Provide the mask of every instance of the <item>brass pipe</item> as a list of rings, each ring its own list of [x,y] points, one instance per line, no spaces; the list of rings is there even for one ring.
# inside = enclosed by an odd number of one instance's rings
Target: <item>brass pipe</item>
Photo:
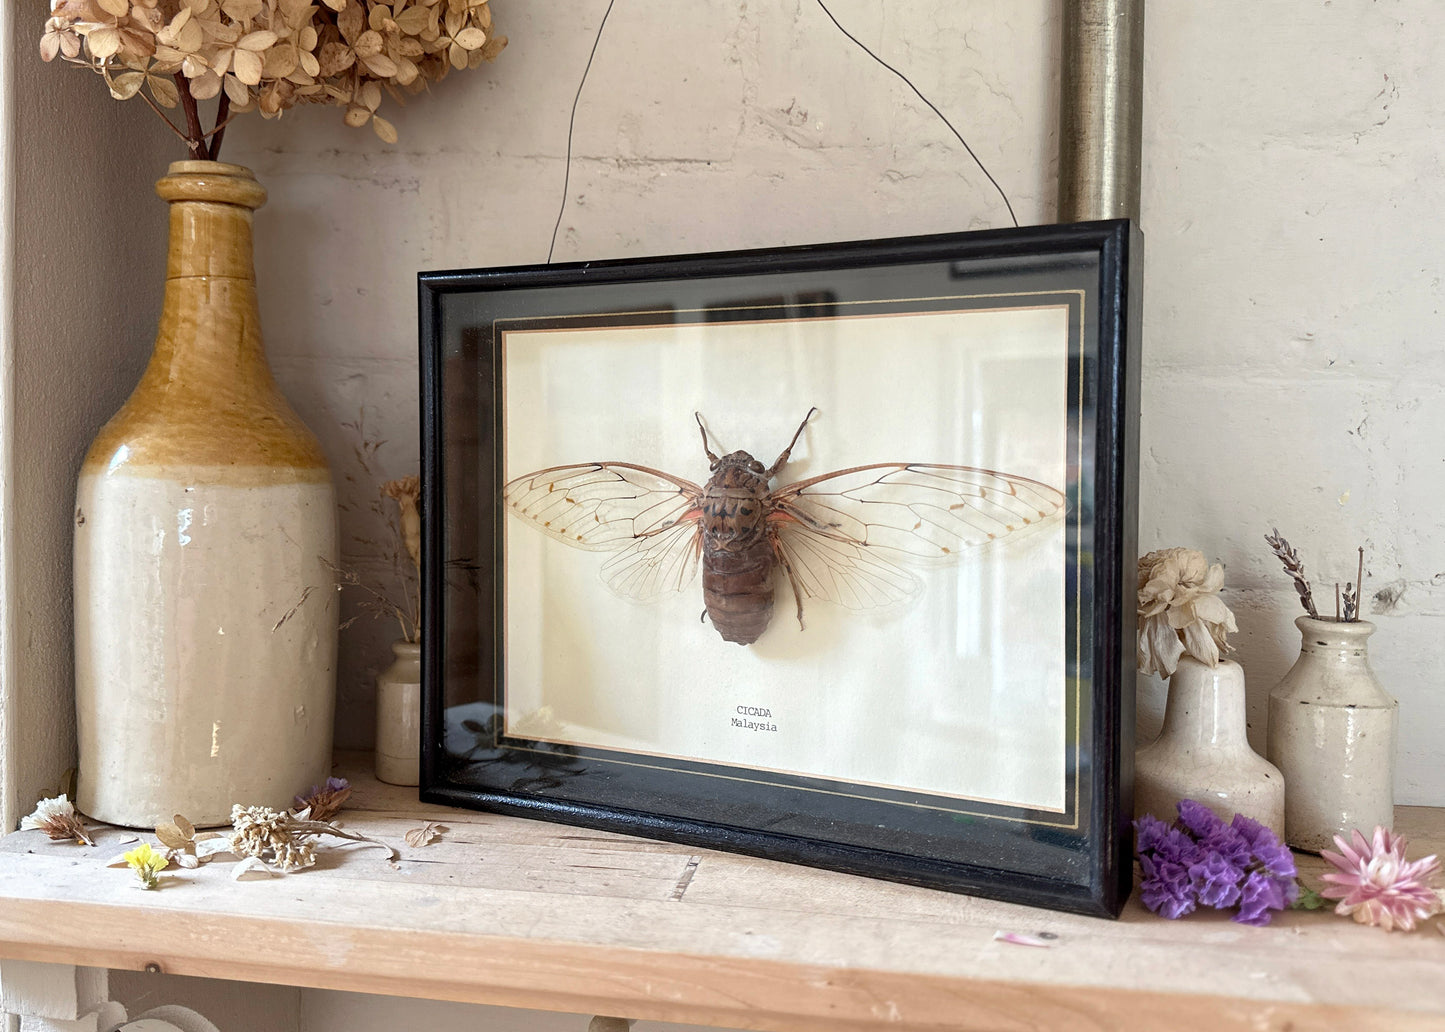
[[[1058,222],[1069,222],[1126,217],[1138,220],[1140,212],[1144,14],[1145,0],[1063,0]]]

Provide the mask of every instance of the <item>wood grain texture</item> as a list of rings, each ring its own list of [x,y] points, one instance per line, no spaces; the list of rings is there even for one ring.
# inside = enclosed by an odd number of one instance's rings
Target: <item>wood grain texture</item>
[[[1143,1028],[1194,1029],[1420,1029],[1445,1027],[1445,940],[1433,926],[1411,936],[1365,928],[1327,913],[1285,913],[1268,929],[1247,928],[1207,913],[1177,923],[1158,920],[1132,901],[1116,923],[610,834],[418,804],[410,793],[363,778],[353,756],[343,769],[357,787],[347,824],[398,846],[402,859],[393,867],[379,850],[348,845],[326,851],[314,870],[265,881],[233,882],[222,862],[166,878],[161,892],[139,892],[129,871],[104,869],[129,833],[103,830],[93,851],[22,832],[0,839],[0,956],[131,969],[156,964],[166,972],[355,991],[771,1030]],[[1402,807],[1399,822],[1421,853],[1445,842],[1445,813]],[[448,827],[440,842],[418,849],[404,845],[403,834],[427,818]],[[1053,935],[1050,948],[1021,947],[993,939],[997,930]]]

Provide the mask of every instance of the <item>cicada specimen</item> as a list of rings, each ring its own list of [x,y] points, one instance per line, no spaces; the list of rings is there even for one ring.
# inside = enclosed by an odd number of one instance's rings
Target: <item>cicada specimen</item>
[[[715,455],[700,414],[696,416],[711,474],[703,486],[655,468],[617,461],[558,466],[526,474],[504,485],[503,498],[511,512],[529,525],[575,548],[613,553],[601,565],[602,580],[616,595],[647,602],[691,586],[701,566],[705,616],[725,640],[745,645],[756,642],[771,621],[778,570],[789,582],[802,628],[805,601],[824,600],[855,610],[881,609],[910,599],[922,589],[922,581],[907,565],[956,561],[966,551],[1045,521],[1064,509],[1063,493],[1031,478],[971,466],[919,463],[875,463],[838,470],[775,488],[771,486],[816,411],[812,407],[778,458],[767,467],[745,450]]]

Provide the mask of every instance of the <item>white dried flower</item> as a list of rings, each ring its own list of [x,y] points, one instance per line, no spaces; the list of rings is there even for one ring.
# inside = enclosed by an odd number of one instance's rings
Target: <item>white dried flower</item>
[[[65,793],[56,797],[41,800],[33,813],[23,818],[20,825],[21,830],[43,830],[53,840],[71,839],[79,843],[95,845]]]
[[[1220,564],[1209,565],[1202,552],[1185,548],[1169,548],[1148,553],[1138,563],[1138,631],[1136,660],[1140,673],[1172,676],[1184,652],[1210,666],[1217,665],[1221,654],[1230,651],[1226,634],[1238,630],[1234,616],[1218,595],[1223,585],[1224,571]]]

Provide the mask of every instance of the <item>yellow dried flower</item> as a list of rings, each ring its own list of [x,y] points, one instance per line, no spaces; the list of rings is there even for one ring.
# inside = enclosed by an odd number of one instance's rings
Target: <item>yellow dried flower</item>
[[[142,888],[150,890],[158,888],[158,873],[169,866],[166,856],[154,850],[147,842],[123,854],[124,859],[129,867],[134,871],[141,882]]]

